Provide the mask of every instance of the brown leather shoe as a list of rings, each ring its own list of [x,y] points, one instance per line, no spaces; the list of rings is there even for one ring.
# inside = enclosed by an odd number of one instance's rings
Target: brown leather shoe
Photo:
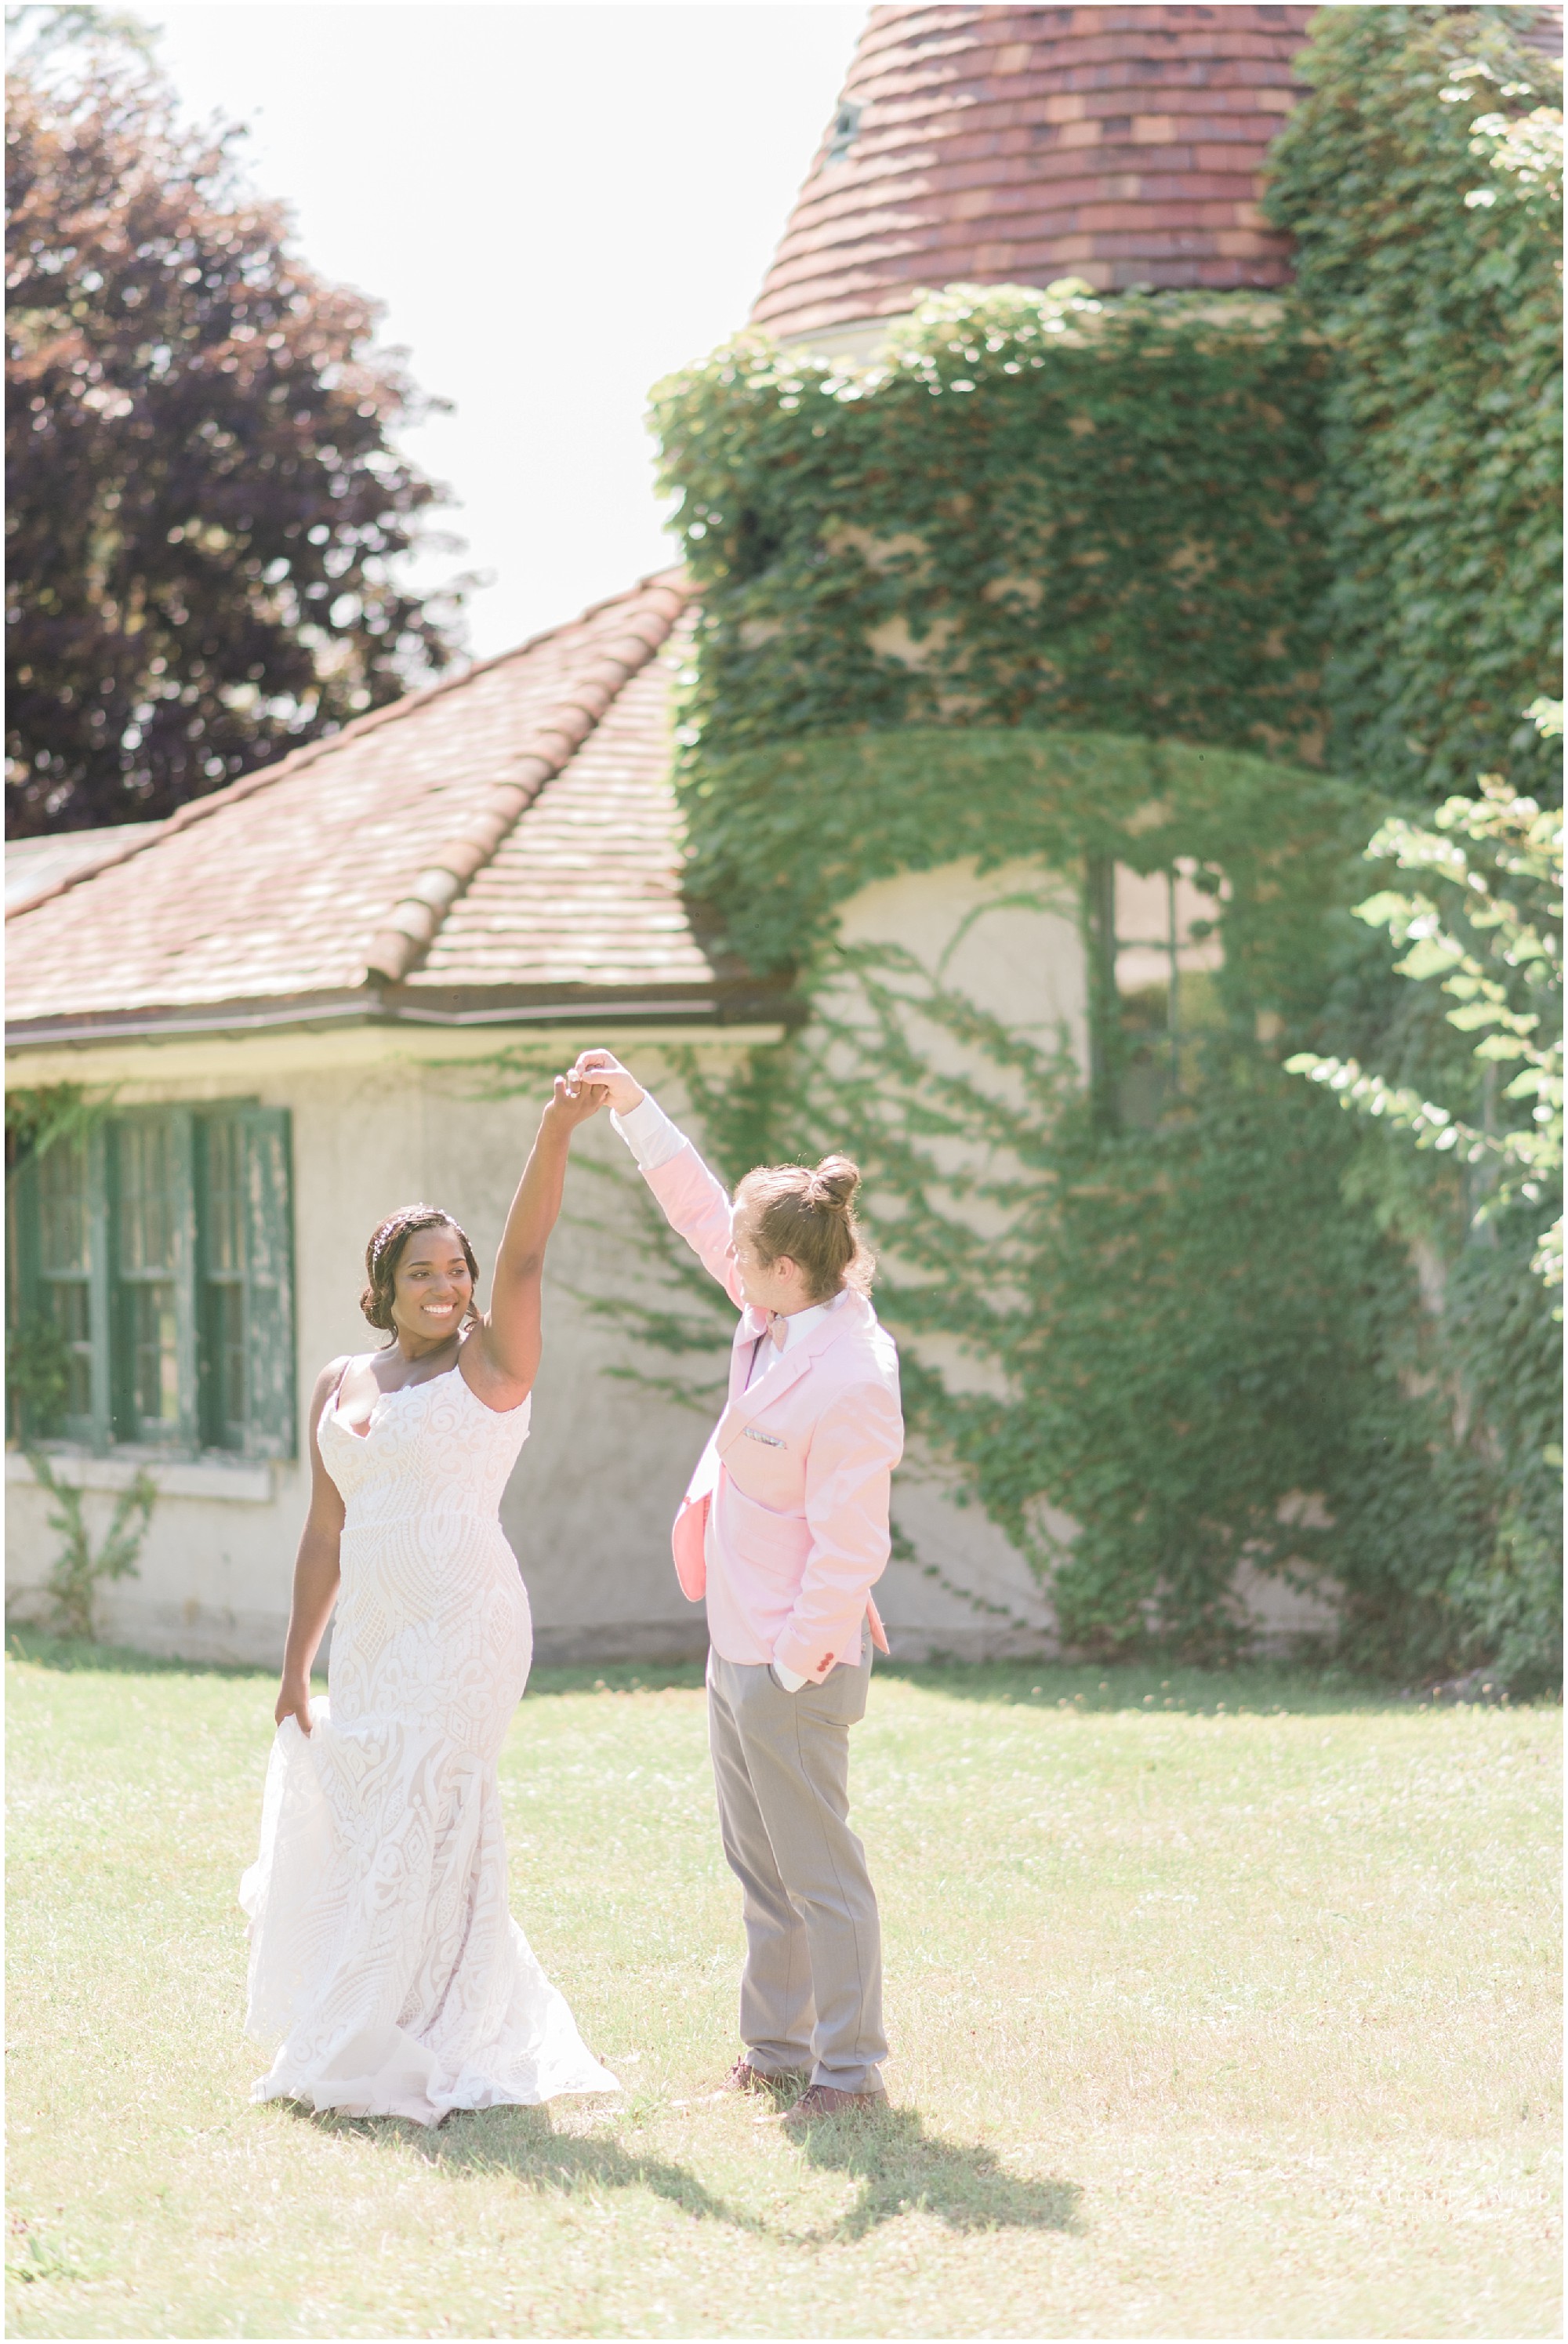
[[[786,2070],[772,2074],[759,2070],[743,2056],[736,2061],[720,2086],[721,2094],[764,2094],[774,2097],[797,2088],[806,2080],[805,2070]]]
[[[852,2116],[865,2118],[879,2117],[887,2109],[886,2091],[850,2092],[820,2084],[811,2086],[780,2120],[791,2131],[802,2130],[825,2119]]]

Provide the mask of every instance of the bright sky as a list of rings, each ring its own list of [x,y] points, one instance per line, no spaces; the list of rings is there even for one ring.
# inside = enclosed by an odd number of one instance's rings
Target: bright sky
[[[157,54],[195,119],[218,113],[249,124],[248,168],[255,186],[294,207],[300,248],[319,272],[357,286],[387,305],[381,338],[408,348],[416,380],[456,404],[404,441],[423,469],[455,491],[446,523],[467,548],[422,565],[425,578],[475,568],[493,579],[469,601],[469,645],[478,657],[504,649],[670,561],[642,418],[650,385],[743,325],[836,97],[866,13],[861,5],[500,5],[230,0],[159,8],[138,11],[163,28]]]

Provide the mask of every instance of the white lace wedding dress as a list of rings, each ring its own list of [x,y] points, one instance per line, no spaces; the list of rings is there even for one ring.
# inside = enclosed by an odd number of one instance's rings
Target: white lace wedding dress
[[[252,2098],[288,2097],[354,2115],[401,2116],[433,2126],[450,2109],[542,2102],[558,2094],[616,2091],[616,2081],[584,2047],[565,2001],[546,1978],[510,1912],[496,1759],[531,1662],[531,1627],[526,1591],[497,1517],[502,1490],[528,1432],[531,1402],[503,1415],[485,1407],[458,1369],[382,1396],[362,1436],[340,1421],[334,1397],[319,1423],[321,1457],[345,1500],[340,1584],[329,1672],[329,1700],[313,1702],[310,1735],[291,1717],[279,1727],[268,1769],[259,1855],[240,1884],[250,1930],[248,2031],[279,2048]]]

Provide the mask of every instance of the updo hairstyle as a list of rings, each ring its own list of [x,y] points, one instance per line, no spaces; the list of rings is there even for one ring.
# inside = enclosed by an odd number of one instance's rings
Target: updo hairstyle
[[[814,1170],[796,1166],[761,1167],[745,1176],[735,1193],[735,1205],[754,1213],[754,1242],[765,1264],[787,1256],[800,1265],[813,1302],[825,1301],[847,1286],[864,1294],[870,1290],[875,1261],[862,1238],[853,1206],[861,1181],[857,1166],[843,1155],[825,1157]]]
[[[366,1248],[367,1283],[360,1296],[360,1309],[370,1325],[379,1330],[392,1332],[396,1271],[410,1238],[417,1232],[431,1228],[450,1227],[459,1241],[476,1288],[480,1278],[477,1259],[466,1233],[448,1212],[424,1204],[416,1204],[395,1211],[378,1227]],[[471,1300],[466,1319],[477,1317],[477,1307]]]

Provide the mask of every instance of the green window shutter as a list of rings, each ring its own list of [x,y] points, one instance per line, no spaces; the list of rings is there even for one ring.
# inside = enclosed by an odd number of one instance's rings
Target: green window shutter
[[[31,1410],[27,1425],[12,1425],[12,1433],[29,1438],[60,1437],[102,1450],[108,1440],[108,1354],[103,1132],[96,1127],[60,1137],[44,1154],[24,1162],[7,1180],[8,1304],[12,1325],[35,1317],[47,1321],[63,1349],[66,1389],[46,1420]]]
[[[115,1434],[119,1440],[188,1453],[198,1445],[193,1117],[187,1109],[164,1107],[129,1114],[113,1120],[112,1224],[114,1228],[113,1308],[116,1357]]]
[[[104,1124],[98,1120],[90,1128],[86,1138],[89,1197],[90,1306],[92,1334],[92,1407],[89,1442],[97,1454],[107,1453],[113,1436],[113,1359],[111,1314],[111,1255],[109,1204],[109,1136]]]
[[[26,1379],[25,1366],[15,1359],[15,1347],[25,1339],[26,1321],[38,1311],[38,1201],[35,1161],[30,1158],[6,1172],[6,1245],[7,1438],[25,1442],[36,1437],[37,1430],[25,1399]]]
[[[248,1449],[250,1378],[247,1336],[247,1221],[246,1133],[240,1110],[200,1114],[195,1129],[197,1216],[197,1330],[200,1380],[200,1421],[202,1446],[243,1453]]]
[[[289,1116],[287,1110],[249,1106],[235,1116],[241,1139],[247,1398],[246,1453],[258,1458],[287,1458],[295,1454],[293,1287]]]
[[[7,1324],[38,1308],[38,1243],[37,1167],[35,1159],[29,1157],[6,1175]]]

